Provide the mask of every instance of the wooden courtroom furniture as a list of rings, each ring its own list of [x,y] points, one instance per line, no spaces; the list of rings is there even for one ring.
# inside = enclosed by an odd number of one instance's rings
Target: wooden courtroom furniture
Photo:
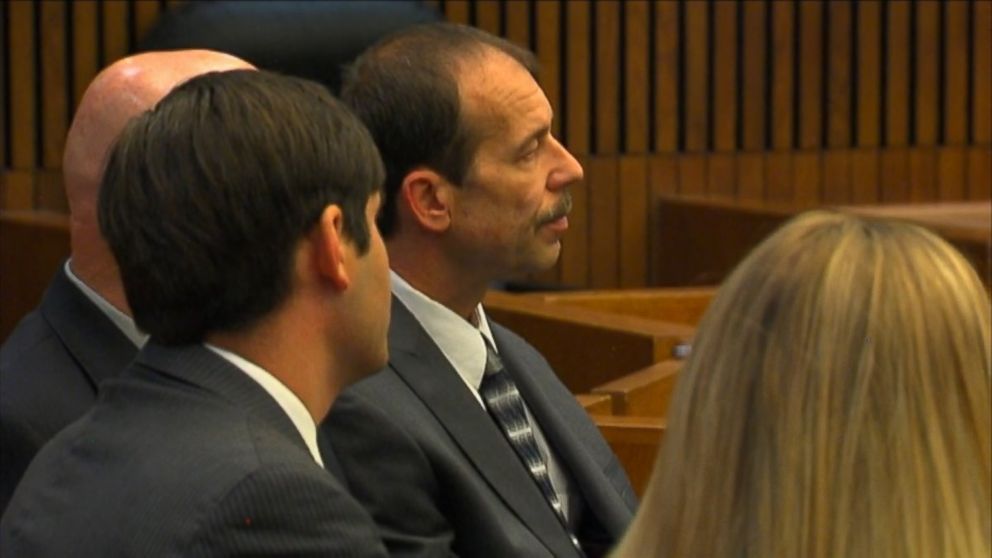
[[[637,495],[642,496],[650,478],[658,451],[662,442],[666,424],[665,419],[658,417],[626,416],[594,416],[593,420],[625,469]]]
[[[609,415],[613,413],[613,400],[611,395],[607,394],[582,393],[575,396],[581,406],[591,415]]]
[[[527,294],[551,304],[585,308],[600,311],[688,325],[696,327],[717,290],[709,287],[692,287],[688,288],[659,288],[635,289],[566,291]]]
[[[490,290],[484,301],[486,312],[495,320],[523,337],[543,354],[572,393],[582,393],[627,373],[671,357],[674,348],[689,341],[694,333],[694,328],[681,324],[664,322],[573,307],[548,304],[536,298]]]
[[[711,285],[720,283],[746,255],[749,251],[789,218],[810,207],[771,203],[750,203],[708,199],[671,197],[662,199],[658,207],[659,219],[667,225],[658,229],[659,260],[672,263],[659,269],[658,282],[662,285]],[[992,280],[992,201],[839,206],[833,209],[864,215],[905,220],[928,228],[939,234],[963,253],[975,268],[983,282],[988,286]]]
[[[628,374],[594,388],[591,393],[610,396],[612,403],[612,414],[620,416],[646,416],[665,417],[674,391],[679,372],[683,365],[681,360],[666,360]]]
[[[39,211],[0,211],[0,341],[4,340],[24,315],[37,306],[47,286],[55,271],[69,253],[68,215]]]

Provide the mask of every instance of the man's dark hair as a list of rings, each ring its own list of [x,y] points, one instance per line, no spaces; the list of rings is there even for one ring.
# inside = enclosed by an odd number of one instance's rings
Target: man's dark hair
[[[111,151],[101,189],[98,212],[100,226],[119,264],[124,287],[136,324],[158,342],[168,344],[200,343],[208,332],[242,330],[275,309],[289,293],[296,245],[317,222],[328,204],[342,207],[344,233],[364,254],[370,244],[366,208],[370,196],[380,191],[385,172],[371,137],[358,119],[320,85],[309,81],[262,72],[239,70],[199,75],[173,90],[152,109],[129,123]]]
[[[392,236],[397,226],[396,196],[401,182],[410,171],[419,166],[432,168],[454,184],[463,182],[481,138],[464,119],[460,109],[458,82],[459,64],[474,62],[492,50],[505,54],[518,62],[534,76],[537,72],[537,61],[532,53],[505,40],[472,27],[447,23],[437,23],[414,26],[387,37],[362,54],[347,71],[342,89],[342,100],[350,106],[369,129],[380,151],[386,167],[385,197],[378,225],[384,236]]]

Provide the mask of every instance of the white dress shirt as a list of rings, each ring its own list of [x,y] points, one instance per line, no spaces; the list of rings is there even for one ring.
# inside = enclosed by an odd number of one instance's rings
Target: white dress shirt
[[[69,280],[73,284],[105,315],[109,318],[116,327],[139,349],[147,342],[149,336],[139,330],[131,317],[120,311],[93,289],[87,285],[73,273],[70,265],[71,260],[66,262],[64,269]]]
[[[260,385],[276,402],[283,410],[297,429],[303,439],[315,462],[323,468],[323,463],[318,449],[316,426],[311,416],[300,399],[280,381],[264,369],[236,354],[205,342],[204,347],[214,352],[242,371]]]
[[[484,336],[498,353],[482,304],[477,305],[475,311],[477,327],[445,306],[430,298],[415,288],[395,272],[391,271],[391,287],[393,293],[413,315],[436,344],[481,406],[486,409],[478,390],[485,372],[487,356],[485,343],[480,335]],[[570,506],[570,496],[574,487],[551,449],[538,424],[525,404],[525,411],[531,426],[538,446],[548,466],[549,477],[571,524],[575,519]]]

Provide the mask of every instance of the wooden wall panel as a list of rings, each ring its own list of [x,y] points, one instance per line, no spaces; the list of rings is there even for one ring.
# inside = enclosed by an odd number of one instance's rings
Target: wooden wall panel
[[[519,0],[512,2],[504,2],[506,13],[506,38],[522,46],[530,48],[530,22],[529,20],[530,0]]]
[[[683,41],[685,49],[682,53],[684,67],[683,72],[685,82],[683,86],[685,92],[684,105],[684,116],[685,128],[684,151],[692,152],[708,150],[709,112],[709,39],[708,35],[709,13],[709,6],[707,2],[691,2],[683,5],[686,35]]]
[[[589,256],[590,269],[589,278],[589,286],[593,288],[616,288],[619,284],[619,238],[618,229],[619,210],[618,157],[596,157],[591,160],[588,167],[589,199],[589,245],[590,249]]]
[[[10,144],[10,165],[16,169],[32,169],[38,165],[37,142],[41,128],[35,118],[35,108],[38,101],[34,71],[37,54],[34,45],[36,28],[34,23],[35,13],[38,7],[35,3],[16,2],[7,4],[8,35],[13,55],[9,57],[9,75],[10,131],[8,136]],[[33,181],[5,180],[4,209],[31,209],[34,205]]]
[[[129,50],[128,38],[129,40],[128,4],[127,0],[103,0],[100,5],[103,24],[102,51],[100,66],[104,67],[125,56]]]
[[[992,142],[992,69],[992,21],[992,1],[974,2],[974,9],[972,26],[974,42],[972,50],[973,54],[972,74],[973,78],[972,105],[972,143],[988,145]]]
[[[647,0],[631,0],[626,4],[623,40],[624,40],[624,81],[625,85],[624,108],[625,129],[624,152],[634,154],[646,153],[649,147],[650,121],[649,107],[651,75],[649,64],[650,51],[649,28],[651,21],[649,15],[649,6]]]
[[[858,20],[856,57],[857,61],[857,143],[857,147],[874,147],[879,145],[881,140],[880,120],[881,110],[881,91],[880,84],[882,80],[881,37],[880,29],[882,22],[881,11],[882,7],[880,0],[860,0],[855,7]]]
[[[911,6],[909,2],[901,1],[899,2],[887,2],[885,6],[887,13],[887,33],[885,71],[885,134],[884,144],[901,148],[909,143],[909,83],[910,10]]]
[[[969,3],[953,1],[941,3],[944,13],[944,39],[945,43],[944,54],[944,116],[943,145],[962,145],[967,141],[968,75],[969,62],[968,27],[967,19]],[[985,72],[990,71],[986,67]]]
[[[847,149],[832,149],[823,152],[822,173],[823,202],[831,204],[847,204],[852,201],[851,160],[851,151]]]
[[[909,201],[910,197],[909,170],[909,153],[907,148],[897,148],[893,147],[882,151],[880,160],[881,198],[883,202],[899,203]]]
[[[678,150],[680,113],[682,109],[681,100],[679,96],[679,81],[681,60],[679,24],[680,3],[656,0],[654,5],[655,13],[655,65],[654,69],[655,81],[655,109],[654,132],[656,136],[656,152],[672,153]]]
[[[852,49],[852,22],[853,4],[848,0],[840,0],[827,3],[827,13],[829,17],[828,34],[826,101],[827,119],[827,148],[843,148],[851,145],[852,137]],[[825,195],[830,191],[830,185],[825,183]]]
[[[766,80],[767,39],[766,24],[768,4],[765,0],[756,0],[742,4],[742,62],[741,75],[742,87],[740,93],[742,97],[742,142],[741,149],[748,151],[763,150],[766,146],[767,133],[766,128],[766,94],[768,87]]]
[[[799,54],[799,87],[798,91],[799,109],[798,119],[799,131],[799,148],[804,150],[822,146],[823,99],[822,99],[824,63],[822,25],[824,13],[823,4],[818,1],[808,1],[799,3],[800,26],[798,31],[800,39]]]
[[[96,75],[100,66],[98,48],[98,9],[95,0],[79,0],[72,3],[72,60],[73,96],[71,105],[73,110],[79,105],[88,84]]]
[[[986,147],[970,147],[968,151],[968,198],[974,200],[982,200],[992,198],[992,148]]]
[[[937,163],[937,152],[932,148],[916,148],[909,153],[909,200],[915,202],[931,201],[938,198],[936,177]]]
[[[619,215],[623,217],[619,219],[619,287],[624,288],[643,287],[647,285],[646,255],[648,251],[647,237],[648,233],[647,215],[645,211],[649,197],[648,184],[648,161],[645,155],[628,155],[621,158],[619,164]]]
[[[501,26],[502,19],[499,0],[478,0],[475,5],[476,9],[476,26],[494,35],[499,35]]]
[[[967,187],[967,161],[965,149],[960,147],[945,147],[938,150],[938,196],[940,200],[952,201],[964,199]]]
[[[794,94],[795,42],[794,38],[795,28],[795,5],[788,2],[772,2],[772,26],[770,30],[772,47],[771,91],[771,148],[777,150],[791,149],[793,145],[794,123]]]
[[[565,140],[567,147],[575,153],[587,153],[591,152],[590,125],[591,104],[590,100],[591,82],[589,63],[591,58],[590,45],[590,4],[588,0],[575,0],[566,4],[566,93],[566,131]]]
[[[67,81],[66,38],[67,19],[66,14],[66,4],[59,2],[45,2],[40,5],[41,19],[41,50],[40,54],[41,70],[41,121],[42,141],[41,164],[44,168],[58,168],[61,164],[65,133],[68,125]]]
[[[444,5],[444,10],[445,18],[453,23],[470,24],[470,2],[467,0],[445,0]]]
[[[592,109],[595,115],[595,140],[594,149],[601,154],[616,154],[620,149],[619,126],[622,116],[620,110],[619,87],[621,78],[620,71],[620,3],[616,0],[600,0],[593,3],[595,34],[595,77],[594,81],[595,99]]]
[[[716,2],[713,11],[713,23],[712,72],[713,76],[712,91],[712,151],[734,151],[737,147],[737,100],[740,94],[738,87],[737,48],[738,41],[737,30],[738,4],[731,2]],[[729,182],[729,193],[733,194],[733,184]],[[716,191],[722,194],[725,189],[721,188]]]
[[[588,187],[591,170],[589,160],[583,156],[579,156],[579,161],[585,171],[586,178],[580,183],[570,188],[573,203],[572,210],[568,218],[569,222],[569,227],[562,241],[562,254],[560,260],[562,284],[566,286],[581,287],[589,285],[589,227],[590,213],[588,209],[590,204]]]
[[[915,145],[933,145],[937,143],[938,137],[939,107],[939,76],[940,6],[938,0],[924,0],[916,4],[916,60],[914,89],[915,93]]]
[[[561,85],[561,62],[560,51],[561,37],[559,24],[561,17],[558,2],[537,2],[536,7],[536,53],[541,67],[540,78],[540,84],[551,103],[555,117],[552,124],[552,132],[555,137],[560,137],[561,123],[562,90]]]

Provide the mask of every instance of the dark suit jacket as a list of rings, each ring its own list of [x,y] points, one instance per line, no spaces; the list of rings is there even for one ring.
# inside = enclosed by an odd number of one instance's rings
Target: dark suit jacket
[[[50,284],[39,307],[24,318],[0,348],[0,513],[5,509],[11,495],[28,464],[43,444],[86,411],[95,401],[100,382],[119,373],[137,353],[137,348],[66,276],[61,267]]]
[[[207,556],[243,555],[386,556],[370,517],[333,476],[316,464],[290,419],[265,390],[237,368],[202,346],[167,348],[150,342],[119,378],[104,381],[97,404],[79,420],[64,430],[40,451],[23,478],[0,525],[0,556]]]
[[[577,556],[566,532],[521,462],[486,411],[482,408],[433,341],[405,306],[394,297],[389,338],[391,359],[386,369],[344,391],[323,425],[354,495],[370,510],[391,553],[398,555],[438,556],[453,553],[468,557]],[[602,550],[620,537],[632,516],[636,500],[624,471],[592,422],[536,350],[510,331],[491,323],[492,333],[505,366],[513,376],[536,421],[581,494],[585,509],[577,535],[587,547]]]

